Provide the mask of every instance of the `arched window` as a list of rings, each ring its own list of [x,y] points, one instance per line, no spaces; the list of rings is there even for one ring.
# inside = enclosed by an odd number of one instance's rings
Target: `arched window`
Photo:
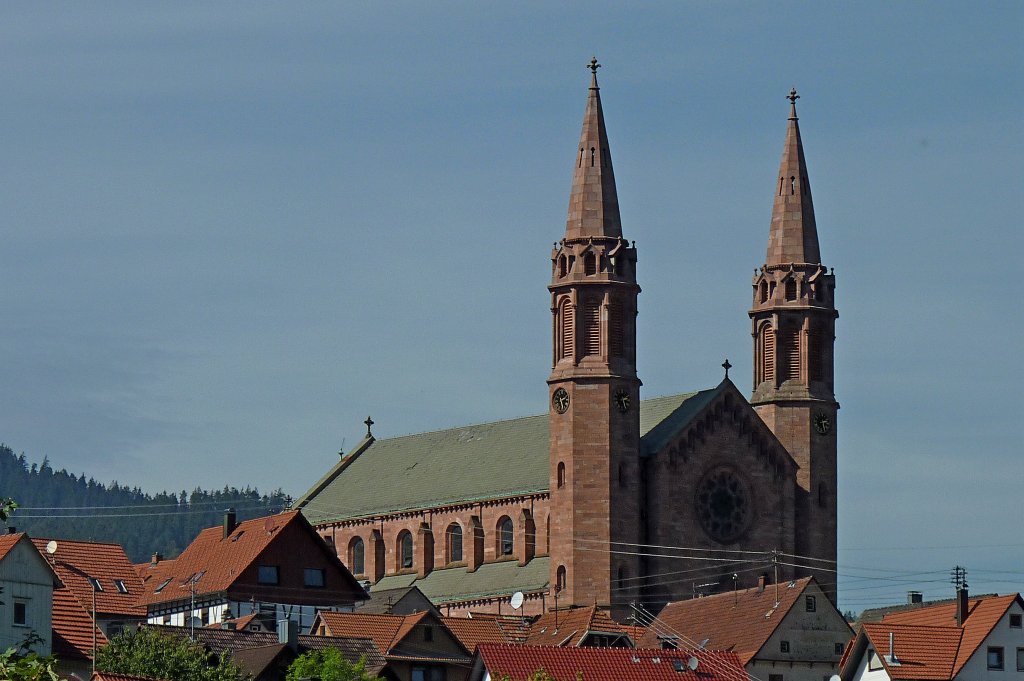
[[[790,193],[791,195],[795,194],[795,187],[796,181],[795,183],[796,178],[791,176],[790,181]]]
[[[567,260],[564,254],[558,257],[558,265],[559,277],[565,277],[567,274]]]
[[[760,285],[760,302],[763,303],[768,300],[768,285],[767,281],[762,281]]]
[[[557,466],[557,488],[562,488],[565,484],[565,465],[563,462],[559,462]]]
[[[620,566],[617,571],[617,587],[620,591],[625,588],[626,580],[626,570],[624,567]]]
[[[800,347],[799,343],[800,331],[799,327],[781,328],[778,346],[779,357],[781,366],[781,380],[800,380]]]
[[[407,569],[413,567],[413,539],[410,531],[403,531],[398,535],[397,547],[398,561],[399,569]]]
[[[566,588],[566,569],[564,565],[560,565],[556,571],[556,578],[555,589],[556,593],[561,591]]]
[[[584,154],[584,148],[581,148],[579,158],[578,167],[582,167],[582,165]]]
[[[583,350],[585,355],[599,355],[601,343],[600,312],[600,302],[597,300],[587,300],[584,304],[584,346]]]
[[[779,192],[779,196],[783,195],[784,185],[784,177],[780,177]],[[582,155],[582,151],[581,149],[581,153]]]
[[[348,555],[348,565],[351,572],[355,575],[365,574],[365,550],[363,540],[359,537],[355,537],[349,542]]]
[[[549,513],[546,519],[546,554],[550,555],[551,529],[551,519]]]
[[[590,163],[591,167],[595,167],[595,163],[596,151],[594,147],[590,147]]]
[[[559,305],[560,340],[559,349],[559,359],[572,358],[574,354],[574,310],[569,297],[564,297]]]
[[[589,252],[584,255],[584,273],[589,276],[596,274],[597,269],[596,256],[593,252]]]
[[[613,300],[609,307],[609,342],[611,355],[615,357],[624,357],[624,349],[623,306],[621,301]]]
[[[497,552],[499,556],[508,556],[513,554],[514,546],[514,528],[513,521],[507,516],[503,516],[499,521],[497,526],[498,534],[497,538],[498,542],[497,547]]]
[[[762,350],[759,383],[767,381],[771,382],[775,382],[776,351],[775,336],[773,328],[770,324],[765,324],[761,329],[761,346]]]
[[[451,523],[446,530],[446,541],[447,563],[463,561],[463,535],[461,526],[457,523]]]
[[[828,503],[828,489],[825,483],[819,483],[818,490],[818,503],[820,507],[825,508]]]
[[[810,381],[825,381],[825,362],[824,351],[825,347],[824,338],[824,329],[819,325],[814,325],[808,333],[808,372]]]
[[[787,301],[796,300],[797,296],[797,292],[796,281],[792,279],[788,279],[785,283],[785,297]]]

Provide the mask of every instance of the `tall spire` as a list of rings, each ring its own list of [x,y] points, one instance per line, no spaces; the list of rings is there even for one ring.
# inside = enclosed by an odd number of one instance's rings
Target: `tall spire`
[[[785,143],[776,186],[766,261],[767,266],[794,263],[821,263],[811,192],[796,112],[795,101],[800,97],[793,88],[787,97],[791,103]]]
[[[621,237],[622,231],[614,176],[596,74],[600,65],[594,57],[588,66],[592,72],[591,81],[578,150],[570,198],[565,237],[571,239],[598,236]]]

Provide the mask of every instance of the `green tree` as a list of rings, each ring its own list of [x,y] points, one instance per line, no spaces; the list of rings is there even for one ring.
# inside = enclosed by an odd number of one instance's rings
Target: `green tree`
[[[298,681],[302,679],[318,679],[322,681],[373,681],[380,677],[372,677],[365,670],[366,659],[362,658],[356,663],[352,663],[345,659],[337,648],[328,648],[323,650],[313,650],[305,653],[296,658],[289,667],[287,673],[287,681]]]
[[[17,508],[17,504],[13,499],[7,498],[0,498],[0,522],[6,521],[12,512]]]
[[[101,671],[142,676],[158,679],[172,679],[176,681],[245,681],[250,677],[232,662],[228,654],[216,655],[207,653],[202,646],[183,637],[167,635],[149,628],[124,630],[97,652],[96,667]]]
[[[52,657],[41,657],[34,653],[30,653],[26,655],[18,655],[16,649],[11,648],[4,652],[0,653],[0,679],[7,681],[58,681],[58,676],[53,669],[54,661]]]

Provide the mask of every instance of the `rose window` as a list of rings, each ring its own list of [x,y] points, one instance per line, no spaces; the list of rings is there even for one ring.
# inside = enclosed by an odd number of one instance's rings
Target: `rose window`
[[[752,515],[750,497],[745,484],[731,468],[721,467],[713,470],[702,479],[698,487],[696,497],[696,509],[701,525],[711,538],[721,543],[729,543],[736,540],[746,530]]]

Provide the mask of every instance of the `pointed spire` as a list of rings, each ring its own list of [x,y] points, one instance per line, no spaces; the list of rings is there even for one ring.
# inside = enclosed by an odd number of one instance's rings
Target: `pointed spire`
[[[787,97],[791,103],[784,149],[775,188],[775,195],[766,260],[766,265],[774,265],[794,263],[821,263],[820,254],[810,186],[798,123],[795,101],[800,97],[793,88]]]
[[[580,141],[578,145],[566,227],[566,238],[582,238],[590,236],[621,237],[622,231],[611,159],[596,74],[600,65],[594,57],[588,66],[592,72],[591,81]]]

